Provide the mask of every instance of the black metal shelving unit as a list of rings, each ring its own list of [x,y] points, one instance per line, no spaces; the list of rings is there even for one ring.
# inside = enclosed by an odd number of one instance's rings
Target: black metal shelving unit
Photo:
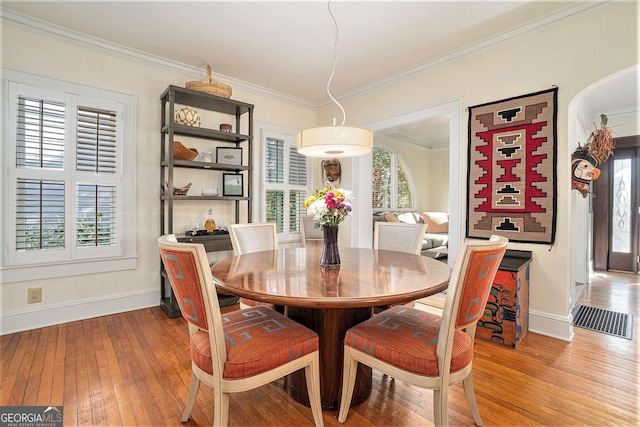
[[[165,189],[160,196],[160,211],[161,235],[173,233],[174,210],[177,203],[189,200],[207,200],[217,203],[224,202],[233,203],[235,210],[235,223],[240,222],[240,213],[242,208],[246,208],[247,221],[252,223],[251,212],[252,190],[252,169],[253,115],[254,105],[176,86],[171,85],[161,94],[161,133],[160,187]],[[174,195],[172,190],[174,186],[174,172],[175,168],[192,169],[194,173],[215,173],[230,172],[243,174],[246,191],[246,196],[215,196]],[[237,165],[175,159],[173,147],[176,136],[185,136],[210,142],[212,148],[223,146],[247,149],[247,164]],[[235,125],[234,130],[247,129],[247,134],[227,132],[211,128],[187,126],[174,121],[176,107],[187,106],[201,110],[206,110],[230,116]],[[232,250],[229,234],[225,235],[177,236],[179,241],[203,243],[207,252]],[[180,316],[180,310],[165,273],[161,271],[161,296],[160,305],[170,318]],[[237,302],[237,297],[219,295],[220,305],[229,305]]]

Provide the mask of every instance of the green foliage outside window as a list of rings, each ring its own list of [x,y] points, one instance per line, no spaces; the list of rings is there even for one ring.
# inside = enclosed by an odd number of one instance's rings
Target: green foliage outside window
[[[372,167],[373,173],[372,202],[373,209],[394,209],[413,208],[414,203],[413,194],[407,172],[400,161],[397,155],[386,149],[377,147],[373,149],[373,163]],[[394,183],[396,188],[392,192]]]
[[[266,193],[266,222],[275,222],[277,225],[277,232],[282,234],[284,225],[284,213],[283,209],[284,201],[284,192],[276,190],[268,190]]]
[[[23,242],[18,242],[18,249],[28,250],[55,249],[63,249],[65,244],[64,237],[64,216],[57,216],[53,218],[36,219],[37,223],[30,219],[24,226]]]
[[[64,217],[60,215],[54,217],[44,218],[35,222],[31,221],[25,224],[24,242],[21,246],[23,250],[29,251],[32,250],[63,249],[65,246],[64,223]],[[84,214],[83,217],[78,218],[78,224],[76,229],[77,247],[98,246],[110,246],[114,245],[114,231],[110,220],[102,213],[98,213],[97,216],[92,214]]]
[[[397,208],[413,208],[413,197],[410,186],[409,182],[405,174],[405,171],[399,161],[397,164],[397,191],[398,189],[397,198]]]

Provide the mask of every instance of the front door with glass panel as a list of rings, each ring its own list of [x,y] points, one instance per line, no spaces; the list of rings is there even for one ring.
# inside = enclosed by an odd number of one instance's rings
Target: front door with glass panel
[[[640,155],[640,148],[624,148],[616,149],[614,155],[607,161],[611,162],[609,170],[610,229],[609,234],[610,240],[608,265],[609,269],[625,271],[638,272],[639,223],[640,211]]]
[[[639,273],[640,263],[640,136],[629,136],[614,139],[616,147],[613,155],[606,161],[599,165],[601,172],[600,177],[594,182],[592,199],[593,205],[593,259],[595,271],[618,270]]]

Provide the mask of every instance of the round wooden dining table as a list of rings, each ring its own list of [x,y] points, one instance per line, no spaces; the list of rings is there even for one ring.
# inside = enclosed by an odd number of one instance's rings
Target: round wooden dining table
[[[320,267],[321,245],[314,245],[303,248],[289,248],[245,254],[222,260],[211,266],[211,273],[220,291],[242,297],[287,307],[287,316],[318,333],[320,353],[320,380],[322,409],[337,410],[340,403],[343,366],[343,340],[347,330],[353,326],[371,317],[374,307],[405,303],[443,291],[448,286],[451,270],[445,263],[423,256],[392,251],[357,248],[340,248],[341,265],[337,268]],[[372,370],[360,363],[352,405],[360,403],[369,396],[372,386]],[[288,376],[285,383],[288,393],[300,403],[309,404],[303,370]]]

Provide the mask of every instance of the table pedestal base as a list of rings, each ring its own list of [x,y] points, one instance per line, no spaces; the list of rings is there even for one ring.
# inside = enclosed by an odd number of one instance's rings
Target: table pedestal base
[[[344,353],[343,342],[347,330],[353,326],[371,317],[371,308],[310,308],[288,307],[288,317],[317,332],[319,337],[320,375],[320,388],[322,409],[339,410],[342,388],[343,362]],[[370,394],[372,387],[372,373],[371,368],[359,363],[354,392],[351,405],[356,405],[364,401]],[[288,376],[285,382],[285,386],[288,393],[293,399],[305,405],[309,406],[304,370],[300,370]]]

